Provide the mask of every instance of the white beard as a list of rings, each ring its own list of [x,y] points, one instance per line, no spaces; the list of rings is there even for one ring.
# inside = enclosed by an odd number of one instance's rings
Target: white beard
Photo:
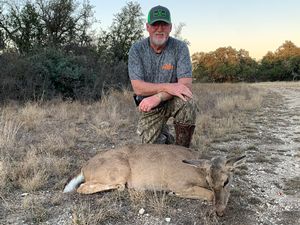
[[[159,39],[155,37],[154,36],[151,40],[154,45],[159,47],[162,46],[167,42],[168,38],[159,38]]]

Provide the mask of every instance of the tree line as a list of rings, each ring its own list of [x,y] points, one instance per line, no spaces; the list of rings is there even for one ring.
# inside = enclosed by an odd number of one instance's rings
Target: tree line
[[[0,1],[0,97],[1,101],[12,99],[21,101],[34,100],[46,100],[58,97],[82,100],[95,100],[100,98],[103,92],[112,87],[118,88],[128,84],[127,67],[128,51],[132,44],[143,37],[144,27],[144,17],[140,5],[134,2],[128,2],[114,17],[111,25],[108,30],[104,30],[99,27],[93,13],[93,8],[88,0],[79,1],[75,0],[22,0],[20,1]]]
[[[103,30],[94,16],[93,7],[88,0],[20,0],[16,1],[0,0],[0,101],[13,100],[25,101],[30,100],[46,100],[58,97],[75,99],[87,101],[100,99],[101,94],[112,87],[121,88],[129,84],[127,68],[128,53],[131,45],[143,37],[145,20],[139,3],[129,1],[114,17],[111,25],[107,30]],[[288,40],[274,52],[269,52],[259,63],[250,57],[248,52],[242,49],[238,51],[231,47],[218,48],[216,51],[207,53],[200,52],[193,55],[193,75],[196,81],[208,82],[269,81],[299,79],[299,69],[300,57],[299,48]],[[185,25],[181,23],[178,27],[174,26],[174,36],[188,43],[188,40],[181,37],[181,30]]]
[[[225,47],[219,48],[212,52],[206,53],[202,52],[196,53],[192,55],[193,67],[193,75],[196,80],[204,82],[248,82],[271,81],[287,81],[300,80],[300,48],[290,41],[286,41],[274,52],[269,52],[258,62],[249,56],[249,52],[243,49],[237,50],[231,47]]]

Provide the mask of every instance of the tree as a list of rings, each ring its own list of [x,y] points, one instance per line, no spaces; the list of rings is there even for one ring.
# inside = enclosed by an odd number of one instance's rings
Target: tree
[[[128,58],[128,53],[130,48],[132,44],[143,37],[143,33],[144,29],[143,27],[144,23],[143,14],[139,3],[129,2],[122,8],[120,13],[116,14],[114,17],[112,25],[110,27],[108,32],[103,31],[99,38],[98,43],[98,48],[100,54],[110,55],[111,60],[123,61],[127,62]]]
[[[190,45],[190,42],[186,39],[182,37],[182,31],[184,26],[186,26],[186,24],[184,23],[179,23],[179,24],[177,27],[175,24],[174,34],[173,36],[178,39],[183,41],[184,42],[188,45]]]
[[[33,4],[29,1],[21,8],[16,3],[4,2],[2,6],[2,10],[0,16],[0,28],[5,35],[9,38],[13,45],[14,45],[18,48],[20,52],[25,52],[32,48],[31,47],[39,42],[39,28],[40,26],[39,17],[35,8]]]
[[[107,65],[109,65],[114,68],[119,72],[116,72],[117,76],[107,79],[108,83],[106,84],[109,86],[116,86],[118,87],[130,84],[129,83],[129,79],[127,69],[128,56],[129,50],[133,43],[142,38],[144,29],[143,27],[144,23],[143,14],[141,10],[141,7],[138,3],[128,2],[125,7],[122,8],[120,13],[119,13],[114,16],[113,22],[108,31],[102,31],[100,36],[98,40],[98,51],[100,58],[104,59]]]
[[[77,43],[81,45],[87,45],[91,42],[88,33],[92,23],[93,15],[92,8],[87,0],[81,5],[74,0],[24,0],[16,2],[3,1],[1,6],[0,17],[0,28],[1,32],[4,32],[14,46],[22,53],[28,52],[37,46],[65,46],[71,44]]]
[[[285,41],[275,52],[268,52],[263,58],[260,63],[259,69],[258,73],[260,80],[267,81],[289,81],[294,80],[299,77],[300,71],[299,72],[300,62],[300,49],[293,42],[289,41]]]
[[[5,42],[5,38],[4,33],[1,29],[0,32],[0,50],[1,50],[5,49],[6,45]]]
[[[192,56],[193,62],[193,76],[198,80],[202,81],[225,82],[232,82],[253,80],[254,79],[253,75],[256,70],[256,62],[250,57],[248,52],[243,49],[237,50],[229,46],[230,47],[223,47],[219,48],[212,52],[206,53],[197,53]]]
[[[280,59],[285,59],[291,57],[300,55],[300,48],[297,47],[293,42],[289,41],[285,41],[276,51],[274,55],[275,55],[275,58]]]
[[[73,0],[36,0],[39,8],[41,18],[43,22],[43,27],[47,36],[47,42],[56,45],[66,45],[70,43],[78,43],[82,45],[88,45],[91,41],[87,34],[93,20],[93,16],[92,7],[89,3],[89,1],[84,1],[80,9],[78,1]]]

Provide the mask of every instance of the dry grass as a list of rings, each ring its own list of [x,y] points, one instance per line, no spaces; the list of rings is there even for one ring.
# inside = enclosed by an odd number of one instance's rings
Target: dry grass
[[[94,208],[90,202],[84,201],[74,207],[72,211],[72,224],[75,225],[85,225],[96,224],[100,224],[106,220],[111,217],[115,217],[119,214],[116,207],[112,207],[113,204],[111,203],[106,202],[105,204],[101,204],[101,202],[97,207],[97,209]]]
[[[25,104],[25,106],[20,109],[19,116],[20,121],[22,121],[25,127],[30,130],[33,129],[34,129],[40,125],[45,118],[46,114],[46,110],[37,103],[33,103],[29,102]]]
[[[241,131],[242,121],[244,121],[244,113],[248,111],[259,109],[263,98],[264,92],[245,84],[198,84],[195,89],[195,98],[199,108],[200,113],[197,117],[195,134],[193,138],[193,143],[195,146],[204,145],[208,145],[215,139],[222,137],[226,134],[233,134]]]
[[[167,208],[170,198],[168,198],[167,193],[164,191],[160,192],[156,191],[148,195],[147,196],[147,203],[148,201],[151,208],[157,215],[162,216],[166,211],[167,213]]]
[[[117,131],[122,127],[129,127],[133,124],[136,117],[137,117],[137,113],[134,106],[133,102],[132,93],[127,90],[125,90],[122,92],[111,91],[109,95],[103,97],[101,101],[93,105],[97,111],[92,118],[89,124],[91,128],[95,131],[98,137],[108,139],[116,136],[118,133]]]
[[[100,200],[94,204],[84,200],[76,203],[71,207],[73,203],[72,199],[64,200],[59,198],[60,205],[57,209],[49,210],[43,200],[45,191],[56,195],[62,190],[64,183],[74,170],[78,169],[82,163],[94,155],[102,148],[110,148],[114,146],[137,142],[138,138],[135,132],[137,121],[137,112],[132,97],[132,92],[126,90],[122,92],[112,91],[100,101],[92,104],[88,104],[77,102],[64,102],[60,100],[42,103],[29,102],[23,106],[13,104],[0,108],[0,185],[1,195],[8,199],[13,198],[11,193],[28,192],[32,194],[28,197],[23,199],[23,203],[18,212],[25,211],[29,216],[23,215],[25,221],[35,223],[55,218],[63,208],[72,208],[72,224],[100,224],[121,217],[127,218],[125,212],[119,212],[123,200],[128,201],[129,209],[137,213],[140,208],[145,207],[154,215],[162,217],[168,213],[172,213],[172,207],[171,198],[164,193],[148,193],[132,191],[127,192],[128,196],[124,197],[124,193],[109,200]],[[260,107],[263,92],[248,84],[196,84],[194,90],[195,99],[199,108],[196,131],[193,140],[193,146],[204,148],[218,138],[230,133],[236,133],[240,131],[245,112],[255,110]],[[198,218],[203,224],[214,224],[205,219]],[[174,217],[179,217],[177,212],[173,212]],[[188,217],[180,220],[188,221]],[[193,217],[193,223],[197,217]]]
[[[0,149],[9,148],[13,147],[15,145],[17,134],[22,126],[24,124],[17,118],[15,118],[8,113],[4,111],[2,111],[0,118]]]
[[[80,134],[77,133],[74,128],[67,128],[66,130],[62,131],[53,129],[53,131],[45,134],[44,139],[37,145],[40,149],[42,151],[46,153],[61,155],[70,150],[75,146],[76,139]]]
[[[23,209],[26,213],[26,220],[31,223],[34,224],[39,224],[44,221],[49,217],[49,213],[50,213],[47,206],[47,202],[37,198],[38,197],[31,196],[27,196],[23,199],[22,206]]]
[[[135,211],[139,211],[140,209],[145,207],[146,195],[147,194],[143,191],[137,191],[133,189],[129,189],[128,192],[130,200],[131,206]]]
[[[68,167],[68,163],[65,158],[59,158],[55,156],[48,153],[44,154],[40,154],[34,146],[31,146],[24,158],[24,159],[20,161],[16,166],[15,164],[14,172],[13,176],[17,178],[17,183],[23,191],[28,192],[35,191],[47,186],[49,180],[48,180],[50,176],[58,176],[60,177],[66,174]]]
[[[293,82],[264,82],[260,83],[250,84],[251,86],[262,87],[280,87],[278,88],[282,87],[293,88],[300,89],[300,81],[297,81]]]

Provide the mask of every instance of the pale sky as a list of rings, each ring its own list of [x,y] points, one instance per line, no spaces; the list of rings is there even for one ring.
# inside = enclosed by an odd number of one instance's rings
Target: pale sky
[[[172,0],[150,1],[145,0],[141,1],[137,1],[141,6],[146,19],[149,10],[156,5],[161,5],[166,7],[170,10],[173,26],[182,23],[186,24],[181,35],[191,43],[189,47],[191,54],[198,52],[208,52],[213,51],[220,47],[226,47],[230,46],[238,50],[242,48],[248,51],[250,56],[258,60],[262,58],[268,51],[274,51],[287,40],[291,41],[300,48],[300,0]],[[103,29],[107,29],[111,24],[115,14],[119,13],[128,1],[124,0],[111,0],[107,1],[99,0],[90,0],[91,5],[95,6],[95,16],[100,22],[99,26]]]

